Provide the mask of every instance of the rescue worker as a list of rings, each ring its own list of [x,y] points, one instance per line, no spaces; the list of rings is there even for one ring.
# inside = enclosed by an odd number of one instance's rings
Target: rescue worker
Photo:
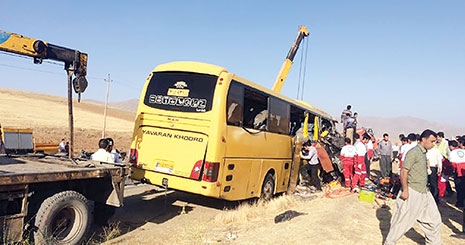
[[[449,153],[450,152],[449,147],[448,141],[444,138],[444,133],[442,132],[438,132],[437,136],[437,143],[438,141],[437,147],[440,152],[445,159],[448,159]]]
[[[353,177],[354,166],[356,154],[356,148],[352,145],[352,141],[348,138],[346,136],[345,141],[345,146],[342,147],[340,154],[340,160],[342,161],[344,180],[345,178],[345,187],[347,188],[351,188],[351,185]]]
[[[356,144],[355,142],[354,146],[356,149],[356,154],[354,171],[355,173],[352,183],[352,191],[355,192],[359,192],[360,189],[357,186],[358,182],[360,182],[359,187],[363,187],[365,185],[366,167],[364,159],[365,161],[365,156],[367,152],[366,147],[367,142],[370,140],[370,136],[366,134],[364,134],[362,140],[360,140],[360,136],[357,134],[355,134],[354,137],[356,140]]]
[[[99,142],[99,148],[96,152],[91,155],[91,160],[97,161],[110,163],[114,163],[115,162],[114,157],[111,153],[107,152],[108,144],[109,146],[109,141],[106,139],[100,139]]]
[[[455,205],[460,208],[464,208],[465,192],[465,150],[460,148],[456,146],[452,146],[451,149],[449,156],[449,160],[453,167],[454,171],[454,181],[456,188],[457,196],[457,200]]]

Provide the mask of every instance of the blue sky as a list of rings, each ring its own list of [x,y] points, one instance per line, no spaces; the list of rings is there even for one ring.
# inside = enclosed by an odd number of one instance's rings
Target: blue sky
[[[142,86],[151,70],[159,64],[174,61],[198,61],[224,66],[231,72],[264,86],[271,88],[281,65],[296,35],[298,25],[306,25],[309,29],[305,100],[336,116],[349,102],[360,115],[392,117],[408,115],[460,126],[465,119],[463,111],[463,95],[465,88],[465,1],[233,1],[44,1],[36,2],[1,0],[0,30],[17,33],[66,47],[74,48],[89,54],[88,70],[89,86],[82,98],[104,101],[106,87],[103,79],[110,73],[114,81],[111,86],[110,101],[121,101],[139,97]],[[34,65],[31,60],[0,54],[0,86],[65,96],[67,91],[66,77],[62,67],[51,64]],[[301,53],[300,49],[282,93],[292,98],[296,97]]]

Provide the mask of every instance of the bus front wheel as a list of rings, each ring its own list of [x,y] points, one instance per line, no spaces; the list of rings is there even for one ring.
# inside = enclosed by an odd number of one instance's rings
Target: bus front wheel
[[[274,176],[272,173],[268,173],[265,178],[265,179],[263,183],[261,195],[261,199],[268,201],[273,197],[275,184]]]

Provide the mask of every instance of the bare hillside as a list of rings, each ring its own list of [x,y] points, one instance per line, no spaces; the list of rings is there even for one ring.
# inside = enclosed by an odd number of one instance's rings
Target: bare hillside
[[[40,142],[57,143],[63,137],[68,137],[68,114],[67,99],[63,97],[49,95],[11,89],[0,88],[0,122],[3,127],[12,127],[33,128],[36,140]],[[103,112],[104,108],[102,104],[85,100],[79,103],[74,99],[74,121],[77,147],[75,150],[82,149],[95,150],[98,140],[101,136],[101,132],[103,124]],[[109,108],[107,120],[107,136],[114,137],[118,148],[128,149],[133,128],[135,113],[113,108]]]
[[[139,103],[139,99],[132,99],[130,100],[129,100],[118,102],[109,103],[110,106],[118,109],[132,112],[136,113],[138,106]]]
[[[386,132],[391,135],[391,138],[397,139],[398,135],[402,133],[406,135],[409,133],[421,133],[425,129],[431,129],[437,132],[441,131],[445,132],[446,137],[451,138],[457,135],[461,135],[465,134],[465,128],[461,128],[457,127],[444,123],[435,122],[413,117],[407,116],[402,117],[394,117],[390,118],[380,117],[360,117],[359,122],[361,126],[373,129],[377,137],[382,137],[382,134]]]

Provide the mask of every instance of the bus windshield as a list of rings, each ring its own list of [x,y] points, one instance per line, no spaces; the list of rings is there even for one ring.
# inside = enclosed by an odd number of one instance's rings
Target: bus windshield
[[[155,72],[152,77],[147,87],[147,88],[144,100],[144,104],[153,108],[172,111],[191,112],[206,112],[211,110],[215,86],[218,78],[217,76],[205,74],[186,72]]]

